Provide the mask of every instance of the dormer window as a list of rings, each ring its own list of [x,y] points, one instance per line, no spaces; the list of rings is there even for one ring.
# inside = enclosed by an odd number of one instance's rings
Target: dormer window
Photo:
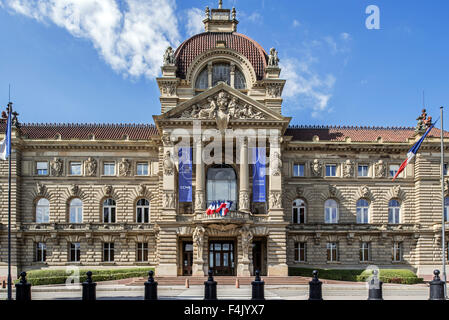
[[[204,68],[199,74],[196,80],[195,85],[196,90],[205,90],[214,86],[220,83],[220,82],[224,82],[238,90],[242,90],[246,89],[246,81],[242,71],[235,66],[225,62],[218,62],[210,65]]]

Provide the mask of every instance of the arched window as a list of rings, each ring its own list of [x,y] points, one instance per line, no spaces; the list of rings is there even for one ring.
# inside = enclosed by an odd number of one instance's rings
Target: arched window
[[[356,205],[357,209],[357,223],[360,224],[368,224],[369,222],[369,203],[368,201],[364,199],[359,199],[361,200],[358,200]]]
[[[449,216],[449,197],[446,197],[444,201],[444,210],[445,220],[447,223]]]
[[[339,213],[338,203],[335,200],[331,199],[330,199],[325,202],[325,223],[331,224],[334,223],[338,223]]]
[[[235,76],[234,85],[235,89],[246,89],[246,81],[244,76],[242,72],[238,69],[236,69],[235,72]]]
[[[150,217],[150,203],[148,200],[144,199],[140,199],[137,203],[136,208],[136,222],[139,223],[149,223]]]
[[[209,169],[207,173],[207,207],[215,201],[232,201],[232,205],[231,210],[236,210],[237,206],[237,187],[236,174],[234,170],[231,166],[224,165],[220,166],[216,166]]]
[[[213,65],[212,78],[212,86],[214,86],[220,82],[224,82],[230,85],[230,64],[224,63],[218,63]]]
[[[77,198],[72,200],[71,200],[69,208],[70,213],[69,220],[70,223],[82,223],[83,221],[83,204],[81,200]]]
[[[305,201],[301,199],[298,199],[293,202],[293,208],[292,206],[293,214],[293,223],[296,224],[302,224],[306,223],[306,206]]]
[[[198,76],[197,78],[195,87],[198,89],[203,90],[208,88],[208,71],[207,67],[205,68],[204,68]]]
[[[400,202],[397,200],[394,199],[389,202],[389,215],[388,220],[389,218],[389,224],[399,224],[401,219],[400,218],[401,213]]]
[[[50,205],[48,200],[44,198],[42,198],[37,202],[36,209],[36,223],[49,223],[49,217]]]
[[[106,223],[115,223],[116,221],[116,204],[115,200],[111,199],[106,199],[103,204],[103,222]]]

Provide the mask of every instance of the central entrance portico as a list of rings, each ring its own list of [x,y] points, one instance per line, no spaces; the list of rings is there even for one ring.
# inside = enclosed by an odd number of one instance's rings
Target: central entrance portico
[[[212,270],[215,276],[236,276],[235,268],[236,264],[235,247],[235,241],[227,240],[223,241],[209,241],[209,269]]]

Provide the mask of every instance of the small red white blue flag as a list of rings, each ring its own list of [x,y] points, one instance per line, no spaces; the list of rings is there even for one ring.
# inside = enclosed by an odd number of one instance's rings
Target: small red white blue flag
[[[220,214],[221,216],[225,216],[230,212],[233,202],[231,201],[225,201],[223,202],[219,201],[215,201],[211,203],[206,212],[207,215]]]
[[[408,164],[413,160],[427,136],[434,127],[436,123],[434,123],[428,128],[426,132],[420,140],[411,148],[407,154],[407,158],[401,165],[398,171],[394,177],[393,180],[394,182],[399,175],[399,174],[403,172]]]

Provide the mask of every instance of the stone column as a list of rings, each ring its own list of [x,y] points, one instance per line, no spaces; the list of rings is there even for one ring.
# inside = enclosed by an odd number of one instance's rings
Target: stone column
[[[231,64],[230,67],[230,86],[234,88],[235,86],[235,71],[236,67],[235,64]]]
[[[208,87],[211,88],[212,88],[212,84],[213,78],[212,74],[213,70],[213,66],[212,63],[209,63],[207,67],[208,69]]]
[[[275,130],[270,133],[270,161],[269,198],[269,217],[270,221],[276,221],[283,222],[282,190],[282,170],[283,168],[281,156],[281,147],[282,139],[278,130]]]
[[[205,211],[205,171],[204,164],[202,156],[203,147],[203,143],[200,137],[194,139],[195,149],[195,160],[196,174],[195,203],[195,211],[196,215],[202,215]]]
[[[171,140],[171,136],[170,132],[164,132],[162,137],[164,146],[161,148],[162,154],[162,168],[163,174],[162,199],[162,220],[176,221],[176,205],[177,201],[176,182],[176,166],[175,159],[178,157],[175,157],[175,148]]]
[[[242,138],[238,138],[240,139],[240,181],[239,204],[239,210],[243,212],[250,212],[249,185],[249,180],[248,147],[248,140],[247,136]]]

